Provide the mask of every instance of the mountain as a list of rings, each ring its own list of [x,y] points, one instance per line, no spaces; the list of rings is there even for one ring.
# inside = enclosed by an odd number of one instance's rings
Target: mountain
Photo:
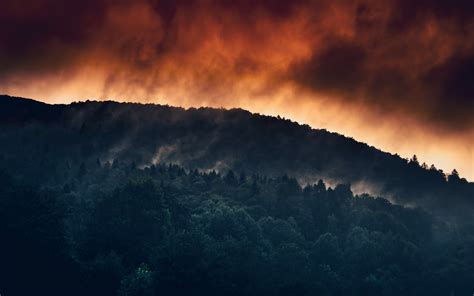
[[[422,207],[443,215],[472,215],[474,207],[474,185],[454,174],[448,176],[433,167],[429,169],[419,165],[416,160],[409,161],[338,134],[298,124],[289,120],[255,114],[241,109],[228,110],[207,108],[189,109],[147,104],[87,101],[68,105],[50,105],[32,100],[5,96],[0,96],[0,150],[3,163],[27,175],[35,175],[46,167],[50,167],[49,174],[39,174],[37,181],[45,182],[54,177],[58,166],[80,160],[85,163],[123,161],[142,167],[158,163],[175,163],[187,169],[214,170],[224,172],[228,170],[272,176],[286,175],[297,178],[301,184],[314,183],[321,179],[330,184],[350,184],[354,190],[382,196],[398,204]]]
[[[472,185],[454,173],[447,177],[436,169],[426,170],[414,159],[410,162],[334,133],[313,129],[283,119],[253,114],[243,110],[193,109],[111,102],[86,102],[67,105],[50,105],[30,100],[3,96],[0,102],[0,294],[9,295],[285,295],[471,295],[474,290],[474,225],[472,217]],[[356,184],[363,184],[368,191],[377,191],[400,205],[370,194],[353,194]]]

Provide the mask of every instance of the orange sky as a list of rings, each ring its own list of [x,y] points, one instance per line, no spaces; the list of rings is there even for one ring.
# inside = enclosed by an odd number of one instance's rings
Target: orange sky
[[[473,158],[474,126],[473,110],[474,88],[474,36],[473,5],[468,1],[421,1],[395,0],[387,1],[363,0],[226,1],[200,0],[163,1],[157,0],[89,0],[64,2],[57,0],[37,0],[33,6],[28,0],[7,0],[0,15],[0,93],[33,98],[53,103],[61,103],[87,99],[108,99],[160,103],[184,106],[240,107],[255,112],[286,117],[312,126],[338,132],[382,149],[406,157],[417,154],[420,160],[449,171],[456,167],[463,177],[474,180]]]

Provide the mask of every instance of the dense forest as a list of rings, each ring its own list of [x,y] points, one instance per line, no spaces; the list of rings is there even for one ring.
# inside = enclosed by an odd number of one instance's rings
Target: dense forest
[[[472,295],[474,291],[474,186],[454,172],[449,175],[419,163],[415,158],[409,161],[339,135],[277,118],[255,115],[242,110],[190,109],[151,105],[89,102],[66,105],[49,105],[29,100],[0,96],[0,295],[376,295]],[[353,193],[351,185],[364,181],[371,194]]]
[[[230,171],[223,175],[213,172],[187,171],[177,165],[158,165],[140,169],[129,163],[98,161],[95,165],[71,167],[62,171],[61,181],[41,188],[23,183],[4,172],[0,179],[0,232],[2,239],[0,286],[4,295],[297,295],[471,295],[474,288],[474,228],[472,221],[454,227],[418,208],[413,209],[391,204],[387,200],[366,195],[354,196],[347,184],[329,188],[321,181],[303,188],[294,179],[284,176],[273,178]]]

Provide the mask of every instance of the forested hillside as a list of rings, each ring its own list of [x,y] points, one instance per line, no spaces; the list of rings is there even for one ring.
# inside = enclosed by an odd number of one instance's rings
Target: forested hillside
[[[0,286],[2,295],[279,295],[471,295],[474,288],[474,227],[471,221],[454,227],[420,209],[412,209],[390,204],[387,200],[366,195],[354,196],[348,186],[340,185],[332,189],[321,182],[301,188],[295,179],[285,176],[270,178],[260,175],[229,172],[223,175],[212,172],[187,171],[177,165],[160,165],[139,169],[134,164],[117,161],[62,168],[62,178],[40,187],[26,185],[29,180],[22,176],[13,177],[6,169],[0,175],[0,235],[3,241],[0,256]]]
[[[473,185],[454,173],[447,176],[442,172],[419,164],[416,159],[408,161],[337,134],[304,126],[282,119],[252,114],[244,110],[184,109],[166,106],[96,102],[75,103],[70,105],[49,105],[30,100],[0,97],[0,295],[373,295],[472,295],[474,288],[474,254]],[[368,191],[382,195],[353,194],[350,183],[364,182]]]
[[[68,105],[48,105],[36,101],[2,96],[0,100],[0,161],[7,167],[30,181],[45,184],[61,177],[65,168],[72,165],[88,166],[98,161],[120,160],[135,163],[139,168],[159,163],[175,163],[187,169],[215,170],[223,173],[230,169],[276,177],[286,174],[297,179],[302,184],[310,184],[322,179],[331,184],[351,184],[375,195],[381,195],[400,205],[419,206],[440,215],[472,217],[474,210],[474,184],[458,176],[456,172],[447,175],[433,166],[429,167],[419,163],[415,158],[410,161],[378,150],[341,135],[300,125],[290,121],[272,117],[256,115],[240,109],[224,110],[205,108],[187,110],[166,106],[108,102],[87,102]]]

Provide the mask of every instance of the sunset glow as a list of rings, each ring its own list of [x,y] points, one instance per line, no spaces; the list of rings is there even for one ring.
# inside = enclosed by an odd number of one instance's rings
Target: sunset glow
[[[469,4],[453,8],[437,2],[419,1],[417,5],[409,5],[411,1],[232,1],[108,1],[72,1],[70,5],[51,0],[40,0],[34,5],[24,5],[27,1],[7,1],[0,13],[0,93],[37,99],[50,103],[63,103],[91,99],[166,104],[187,107],[204,106],[247,109],[253,112],[284,117],[302,123],[340,133],[391,153],[397,153],[406,158],[416,154],[420,160],[449,172],[455,167],[466,179],[474,180],[473,146],[474,140],[473,91],[474,67],[474,22],[469,13]]]

